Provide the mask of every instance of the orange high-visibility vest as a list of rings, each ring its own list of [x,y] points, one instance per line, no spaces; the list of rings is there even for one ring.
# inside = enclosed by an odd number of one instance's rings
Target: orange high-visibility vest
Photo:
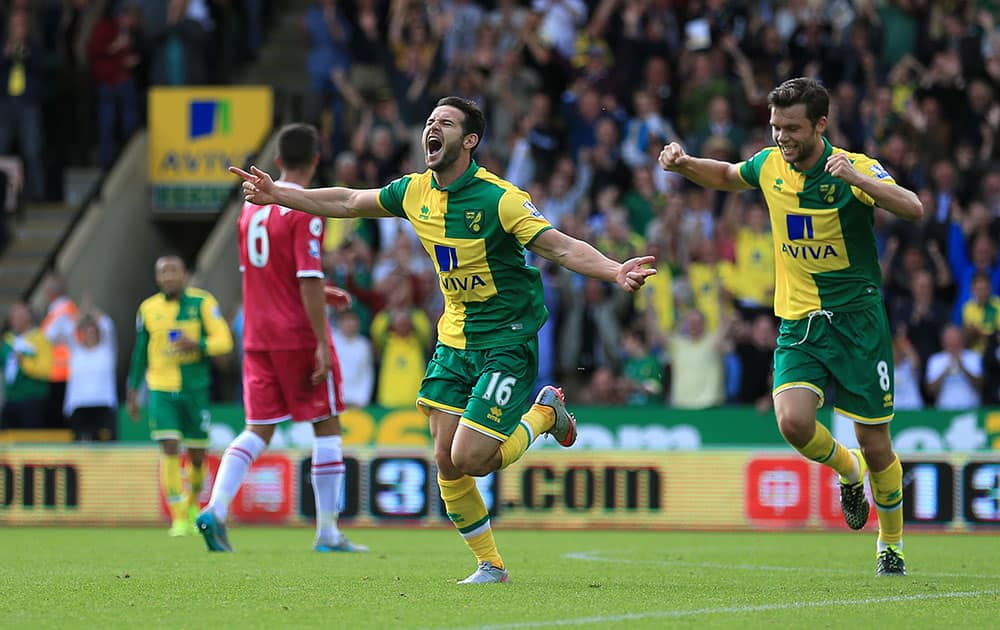
[[[70,351],[68,345],[61,343],[54,343],[52,348],[53,362],[49,378],[50,382],[64,382],[68,380]],[[63,316],[69,316],[74,322],[78,314],[78,309],[74,302],[68,298],[59,298],[51,305],[48,312],[42,322],[40,327],[47,335],[50,327]]]

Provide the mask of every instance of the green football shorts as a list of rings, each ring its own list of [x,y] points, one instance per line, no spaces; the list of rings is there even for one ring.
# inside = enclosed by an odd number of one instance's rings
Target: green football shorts
[[[150,391],[148,397],[148,414],[152,439],[157,440],[171,439],[183,441],[185,445],[196,448],[206,448],[209,442],[208,436],[211,420],[208,404],[209,393],[206,388],[192,391],[172,392]]]
[[[438,343],[427,367],[417,400],[418,407],[427,414],[432,407],[462,416],[460,423],[503,442],[513,433],[530,404],[530,399],[538,373],[538,341],[534,338],[521,344],[478,350],[459,350]]]
[[[793,388],[804,388],[815,392],[819,398],[819,406],[823,405],[825,388],[831,375],[836,384],[836,398],[834,410],[857,422],[865,424],[882,424],[892,420],[894,412],[894,393],[892,340],[884,307],[880,302],[860,311],[842,312],[816,311],[807,319],[781,321],[774,359],[774,394]]]

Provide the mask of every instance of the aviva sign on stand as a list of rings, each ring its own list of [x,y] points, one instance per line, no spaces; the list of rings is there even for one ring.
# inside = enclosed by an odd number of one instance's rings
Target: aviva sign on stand
[[[265,86],[240,86],[234,87],[158,87],[151,89],[149,99],[149,178],[151,185],[154,211],[180,213],[214,213],[220,211],[223,203],[237,182],[227,170],[230,165],[244,166],[259,149],[272,127],[273,115],[273,96],[270,88]]]

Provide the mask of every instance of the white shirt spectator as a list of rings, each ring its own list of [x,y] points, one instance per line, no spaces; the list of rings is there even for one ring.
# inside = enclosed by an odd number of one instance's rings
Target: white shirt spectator
[[[375,373],[373,352],[370,340],[357,332],[357,321],[355,317],[352,325],[344,326],[349,330],[333,329],[333,336],[334,345],[341,368],[344,400],[348,406],[365,407],[371,403],[374,387]]]
[[[974,408],[980,404],[980,395],[978,390],[969,379],[958,367],[955,363],[955,359],[948,353],[943,351],[933,354],[928,360],[926,374],[926,382],[931,383],[944,376],[936,402],[937,409],[952,410]],[[959,357],[963,368],[974,377],[979,378],[982,374],[982,357],[977,353],[968,349],[962,350]]]
[[[102,313],[97,321],[100,339],[96,346],[88,347],[80,342],[76,333],[76,323],[69,317],[60,318],[54,325],[54,338],[65,340],[71,349],[70,360],[70,371],[65,394],[63,412],[68,418],[77,408],[92,407],[107,407],[113,409],[118,405],[116,382],[116,349],[114,325],[110,317]]]
[[[574,55],[577,30],[587,19],[587,4],[582,0],[533,0],[532,5],[533,11],[543,14],[540,30],[540,36],[542,40],[550,45],[566,60],[572,59]]]

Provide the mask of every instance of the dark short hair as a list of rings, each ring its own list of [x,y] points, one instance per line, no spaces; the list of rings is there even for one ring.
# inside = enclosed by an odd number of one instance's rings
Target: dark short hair
[[[806,114],[809,120],[815,125],[819,119],[828,115],[830,98],[827,89],[817,81],[804,77],[799,77],[787,80],[772,90],[768,96],[769,106],[773,108],[786,108],[801,104],[806,105]]]
[[[992,286],[992,280],[989,274],[981,271],[977,271],[974,275],[972,279],[973,283],[981,280],[991,284]]]
[[[481,109],[474,101],[455,96],[449,96],[440,99],[436,105],[437,107],[446,106],[453,107],[463,112],[464,116],[462,123],[462,130],[464,135],[476,134],[478,138],[477,144],[471,149],[474,151],[483,137],[486,125],[485,121],[485,117]]]
[[[301,123],[287,125],[280,130],[278,141],[278,154],[284,168],[294,170],[306,168],[312,165],[320,151],[318,130],[312,125]]]

